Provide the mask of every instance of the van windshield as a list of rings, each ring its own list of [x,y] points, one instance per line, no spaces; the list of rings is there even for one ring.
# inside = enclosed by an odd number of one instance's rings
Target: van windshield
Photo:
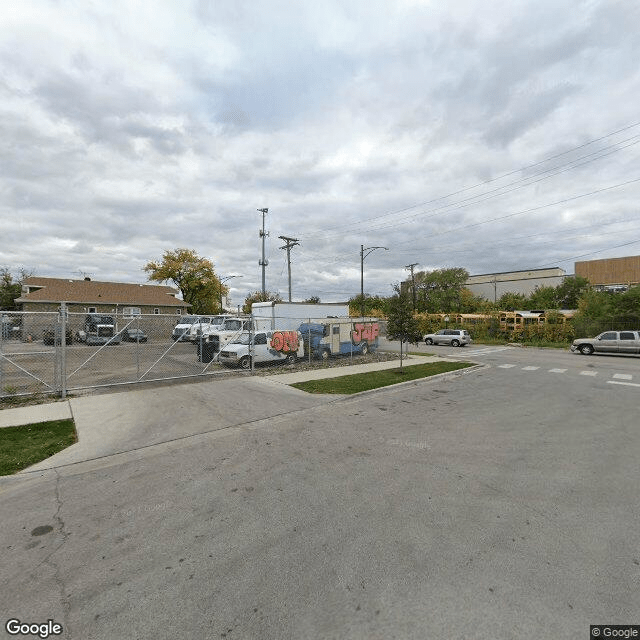
[[[195,324],[195,323],[199,322],[199,318],[195,316],[191,316],[193,317],[182,317],[179,319],[178,324],[183,325]]]

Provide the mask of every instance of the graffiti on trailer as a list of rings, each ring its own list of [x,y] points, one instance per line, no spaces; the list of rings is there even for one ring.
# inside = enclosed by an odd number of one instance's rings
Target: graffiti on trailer
[[[363,341],[373,342],[379,334],[379,323],[354,323],[354,331],[352,332],[353,342],[357,344]]]
[[[273,334],[270,344],[270,346],[274,351],[289,352],[296,352],[299,347],[299,342],[298,333],[295,331],[278,331]]]

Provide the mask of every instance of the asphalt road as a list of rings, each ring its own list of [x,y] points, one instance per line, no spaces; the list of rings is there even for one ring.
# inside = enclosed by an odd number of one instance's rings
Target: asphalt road
[[[431,353],[465,356],[488,366],[475,372],[337,400],[321,397],[310,403],[292,392],[283,393],[270,381],[240,379],[210,400],[219,406],[233,394],[234,419],[219,429],[21,479],[0,484],[1,615],[31,622],[53,619],[64,626],[63,638],[107,638],[374,639],[381,638],[562,639],[589,638],[589,624],[640,624],[640,438],[637,413],[640,388],[628,385],[640,382],[640,358],[586,357],[548,350],[429,347]],[[254,404],[243,422],[241,406],[261,384],[272,415],[260,420]],[[163,393],[178,393],[182,387],[167,387]]]

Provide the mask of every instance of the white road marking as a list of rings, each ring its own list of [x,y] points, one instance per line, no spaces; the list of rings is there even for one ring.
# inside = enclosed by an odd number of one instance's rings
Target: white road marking
[[[633,378],[633,376],[629,374],[614,374],[613,377],[615,379],[628,380],[632,380]]]
[[[498,368],[503,368],[507,369],[512,368],[516,366],[515,364],[505,364],[501,365],[498,365]]]
[[[596,376],[598,372],[594,371],[582,371],[581,370],[580,375],[587,376]]]
[[[640,383],[625,382],[617,381],[610,381],[612,380],[606,382],[609,384],[623,385],[627,386],[640,387]]]
[[[549,370],[549,372],[554,373],[564,373],[568,370],[567,369],[563,369],[556,368]]]
[[[497,347],[493,348],[491,347],[470,349],[468,347],[464,349],[465,354],[470,356],[477,355],[485,355],[502,351],[511,349],[511,347]],[[451,356],[452,354],[446,354]]]
[[[526,366],[528,367],[523,367],[522,370],[527,371],[534,371],[539,369],[541,367],[535,366]]]

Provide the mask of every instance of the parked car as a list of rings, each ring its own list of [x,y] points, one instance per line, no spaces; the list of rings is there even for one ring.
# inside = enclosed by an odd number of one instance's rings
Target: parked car
[[[127,328],[122,331],[122,341],[137,342],[141,343],[148,341],[148,336],[142,329],[132,328]]]
[[[600,334],[594,338],[582,338],[574,340],[571,346],[571,352],[579,352],[584,355],[590,355],[595,352],[604,353],[615,353],[640,354],[640,331],[608,331]]]
[[[43,334],[43,341],[45,345],[55,345],[54,344],[61,345],[61,332],[59,328],[54,325],[50,327],[44,329]],[[68,345],[72,344],[73,340],[73,334],[71,328],[67,326],[65,331],[66,335],[66,344]]]
[[[465,346],[473,341],[467,330],[453,329],[443,329],[434,334],[428,334],[423,337],[423,339],[426,345],[449,345],[454,347]]]

